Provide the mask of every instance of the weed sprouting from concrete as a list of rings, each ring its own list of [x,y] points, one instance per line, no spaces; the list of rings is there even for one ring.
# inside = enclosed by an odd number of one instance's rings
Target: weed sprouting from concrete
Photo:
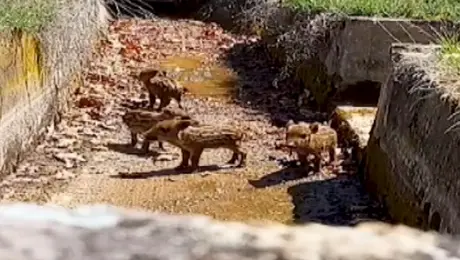
[[[59,71],[61,77],[54,77],[56,86],[62,86],[64,80],[72,77],[81,72],[86,60],[91,54],[93,46],[100,36],[102,36],[108,25],[110,18],[105,10],[103,0],[40,0],[52,2],[54,6],[54,13],[51,19],[41,26],[40,30],[36,33],[36,37],[40,42],[44,65],[44,73],[47,74]]]
[[[157,18],[154,12],[154,9],[149,5],[149,1],[139,0],[106,0],[105,2],[110,11],[112,16],[121,19],[129,17],[130,18],[153,19]]]
[[[444,93],[445,93],[446,99],[450,100],[458,105],[460,102],[460,36],[458,33],[454,33],[444,36],[440,37],[440,52],[438,56],[438,60],[440,71],[440,79],[442,79],[439,84]],[[447,119],[454,122],[452,126],[448,128],[445,132],[447,133],[458,130],[460,126],[460,120],[459,116],[460,112],[456,111]]]
[[[420,102],[432,98],[439,97],[441,101],[449,103],[451,105],[457,104],[457,108],[447,120],[454,123],[444,132],[447,133],[460,130],[460,111],[457,110],[460,108],[460,36],[454,25],[454,27],[438,30],[434,30],[435,34],[432,41],[434,45],[428,45],[412,47],[415,50],[428,48],[420,53],[425,57],[415,59],[411,56],[404,57],[404,61],[400,60],[398,62],[404,67],[408,67],[415,70],[402,73],[412,75],[410,81],[412,86],[408,93],[417,95],[417,99],[411,104],[410,111],[414,110]],[[400,70],[399,65],[395,65]]]
[[[447,129],[446,129],[444,133],[446,134],[454,131],[458,131],[460,127],[460,110],[458,107],[456,111],[450,115],[447,119],[448,121],[455,122]]]
[[[453,122],[451,126],[445,130],[444,134],[446,134],[460,130],[460,88],[460,36],[457,31],[453,33],[449,33],[439,34],[439,39],[440,51],[438,57],[437,55],[438,61],[439,75],[438,84],[443,93],[442,98],[452,103],[457,104],[457,109],[446,120]]]
[[[441,65],[446,72],[446,74],[454,76],[458,78],[460,75],[460,36],[451,36],[449,37],[443,37],[440,42],[441,44],[441,50],[440,61]]]

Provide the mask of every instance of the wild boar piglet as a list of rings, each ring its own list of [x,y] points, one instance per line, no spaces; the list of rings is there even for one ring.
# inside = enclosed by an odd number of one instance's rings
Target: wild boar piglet
[[[134,146],[138,143],[138,135],[141,135],[152,127],[159,122],[164,120],[176,118],[187,119],[192,119],[184,110],[176,108],[171,108],[167,107],[158,112],[139,109],[128,109],[122,117],[122,121],[126,124],[130,132],[131,136],[131,145]],[[143,151],[147,153],[151,142],[156,140],[148,140],[144,138],[142,146]],[[159,148],[164,150],[163,143],[159,140]]]
[[[160,100],[160,104],[156,111],[159,111],[165,107],[169,105],[172,99],[176,99],[179,108],[182,108],[181,102],[182,96],[185,93],[189,91],[181,85],[178,81],[168,76],[166,72],[161,70],[155,69],[144,69],[139,72],[137,76],[136,76],[138,80],[142,82],[148,93],[149,97],[149,108],[153,109],[157,96]]]
[[[320,170],[322,158],[322,152],[328,152],[330,161],[331,163],[336,161],[337,135],[336,131],[327,125],[320,124],[316,122],[311,124],[302,122],[296,124],[292,121],[289,121],[286,126],[286,139],[285,146],[296,153],[302,166],[306,166],[308,163],[308,155],[314,155],[314,168],[316,171]]]
[[[144,134],[147,139],[157,139],[161,141],[166,141],[180,148],[182,155],[182,162],[176,169],[182,169],[190,167],[190,171],[195,171],[198,167],[200,158],[204,149],[208,149],[225,148],[230,149],[233,153],[231,159],[226,163],[233,164],[239,159],[238,167],[245,166],[246,153],[241,148],[241,142],[244,137],[244,133],[235,127],[231,126],[221,126],[202,124],[196,120],[188,119],[177,119],[165,120],[157,124]]]

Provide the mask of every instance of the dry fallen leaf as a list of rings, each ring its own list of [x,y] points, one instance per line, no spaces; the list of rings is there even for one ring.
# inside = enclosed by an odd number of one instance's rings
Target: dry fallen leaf
[[[94,107],[99,108],[103,106],[104,105],[102,101],[97,99],[97,98],[89,96],[85,96],[87,97],[82,97],[78,100],[77,105],[80,108]]]

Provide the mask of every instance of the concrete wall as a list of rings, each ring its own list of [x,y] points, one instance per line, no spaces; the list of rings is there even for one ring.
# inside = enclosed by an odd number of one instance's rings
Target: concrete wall
[[[452,123],[446,120],[453,111],[454,104],[440,100],[442,94],[433,95],[426,99],[422,98],[424,93],[407,94],[410,89],[420,82],[416,81],[424,72],[413,72],[434,59],[432,46],[417,45],[436,43],[438,33],[454,30],[458,24],[400,19],[357,17],[346,17],[328,14],[321,14],[316,16],[286,11],[279,11],[267,16],[264,38],[271,56],[282,65],[287,65],[289,73],[299,80],[301,86],[309,90],[313,98],[322,110],[342,109],[343,105],[362,106],[378,106],[378,112],[367,150],[358,151],[356,157],[364,167],[366,185],[373,194],[386,204],[393,219],[413,226],[457,233],[460,231],[459,214],[457,187],[460,164],[456,163],[460,156],[458,152],[459,141],[455,133],[443,134]],[[342,134],[351,141],[366,134],[354,136],[358,130],[368,130],[374,121],[372,112],[365,118],[361,115],[346,120],[348,133]],[[399,42],[413,44],[413,50],[402,47],[403,56],[409,58],[396,62],[392,60],[391,45]],[[403,62],[420,62],[417,69],[408,69]],[[360,148],[367,146],[367,138],[359,141]],[[354,118],[363,119],[353,126]],[[283,19],[272,19],[278,15]]]
[[[317,224],[295,227],[280,225],[269,226],[251,225],[233,222],[219,222],[203,216],[179,216],[129,211],[105,206],[79,208],[72,210],[31,205],[0,205],[0,258],[11,260],[82,260],[134,259],[139,260],[174,260],[179,259],[188,260],[211,259],[219,260],[236,259],[247,260],[251,259],[264,260],[280,259],[289,260],[325,259],[360,260],[369,259],[382,260],[399,259],[403,260],[416,259],[460,259],[459,240],[431,233],[425,233],[402,226],[390,226],[383,224],[362,224],[357,227],[331,227]]]
[[[360,146],[369,145],[364,153],[357,152],[356,157],[364,167],[366,184],[369,190],[385,204],[394,220],[413,226],[457,233],[460,232],[459,213],[457,187],[460,164],[456,162],[460,157],[458,152],[459,138],[455,133],[444,134],[445,130],[454,123],[447,120],[456,104],[441,100],[442,93],[425,97],[426,92],[417,92],[409,95],[409,90],[420,84],[419,77],[426,77],[421,67],[436,70],[433,66],[433,47],[419,44],[435,43],[438,33],[455,29],[456,24],[379,18],[351,17],[324,14],[302,19],[298,14],[292,20],[282,19],[292,24],[281,36],[268,34],[267,39],[271,53],[275,59],[295,69],[295,75],[302,85],[309,90],[322,110],[342,109],[336,105],[369,106],[376,106],[378,101],[378,112],[369,143],[360,142]],[[402,46],[398,52],[403,54],[402,62],[392,60],[391,45],[398,42],[411,43],[413,49]],[[344,120],[349,124],[348,128],[352,134],[375,120],[371,117],[356,116],[368,120],[353,125],[354,118]],[[417,70],[403,62],[409,62],[418,64]],[[353,141],[353,135],[349,133],[347,138]]]
[[[409,90],[420,83],[419,79],[428,77],[422,68],[433,65],[433,46],[416,45],[436,43],[438,34],[458,29],[458,24],[442,22],[432,22],[403,19],[356,17],[346,17],[329,14],[314,15],[299,13],[269,1],[255,10],[245,10],[246,15],[262,14],[256,29],[264,28],[261,34],[271,58],[287,68],[282,74],[296,77],[301,88],[307,88],[321,110],[335,111],[332,121],[347,145],[363,148],[368,144],[367,151],[359,148],[355,157],[360,161],[368,189],[387,206],[392,217],[397,221],[414,226],[456,233],[460,232],[459,220],[460,216],[458,185],[458,175],[460,169],[459,138],[455,132],[443,133],[454,122],[446,120],[457,105],[441,99],[442,94],[435,91],[433,95],[426,97],[423,92],[409,94]],[[413,44],[413,48],[399,47],[404,59],[392,60],[391,45],[399,42]],[[374,123],[374,112],[364,114],[357,107],[374,107],[378,105],[377,117]],[[246,18],[239,21],[254,26],[251,20]],[[369,125],[374,125],[368,142]],[[351,104],[353,112],[342,109]]]
[[[283,27],[286,31],[280,35],[267,34],[265,39],[274,58],[291,69],[301,84],[309,90],[321,109],[326,109],[331,101],[343,101],[347,104],[354,103],[368,105],[376,105],[378,98],[380,86],[384,84],[391,71],[390,48],[391,44],[397,42],[426,44],[436,42],[436,36],[441,32],[452,30],[456,25],[447,23],[418,21],[414,20],[385,18],[353,17],[346,17],[335,15],[321,14],[313,17],[307,14],[295,14],[293,19],[281,19],[292,26],[282,26],[274,21],[267,25],[268,30],[279,32],[276,27]],[[341,93],[337,97],[337,90]]]
[[[13,170],[22,152],[30,148],[32,143],[49,124],[60,110],[65,109],[67,96],[72,86],[79,83],[79,77],[81,66],[90,53],[93,42],[100,30],[107,25],[108,18],[105,11],[105,7],[98,1],[81,0],[73,2],[58,12],[53,22],[38,34],[29,34],[16,30],[0,34],[0,168],[2,174],[6,174]],[[75,13],[75,16],[68,16],[68,13]]]
[[[379,96],[380,86],[384,83],[391,72],[390,47],[392,43],[413,43],[421,44],[436,43],[440,32],[445,33],[459,27],[459,23],[441,22],[392,18],[350,17],[332,14],[313,14],[295,10],[282,6],[279,1],[269,0],[259,1],[256,5],[253,0],[234,0],[230,1],[214,0],[208,2],[197,15],[199,19],[214,21],[227,28],[232,29],[245,33],[256,33],[261,35],[269,53],[280,66],[286,66],[287,70],[281,77],[286,75],[293,76],[299,81],[300,85],[309,90],[312,98],[317,102],[320,109],[331,112],[335,105],[330,106],[332,100],[339,104],[350,104],[357,103],[367,106],[376,104]]]
[[[0,126],[0,165],[3,173],[10,171],[14,166],[21,151],[25,150],[30,143],[41,128],[49,123],[52,118],[53,111],[52,106],[55,102],[53,92],[55,87],[45,85],[45,75],[43,69],[43,61],[40,56],[40,43],[35,37],[21,32],[4,33],[0,40],[1,65],[0,84],[0,113],[1,117]]]
[[[352,17],[344,23],[345,24],[341,32],[335,40],[330,52],[326,59],[326,63],[330,72],[337,72],[343,80],[342,84],[349,85],[356,84],[357,82],[369,80],[378,82],[382,84],[385,83],[392,69],[393,65],[390,58],[390,50],[391,44],[400,42],[407,43],[414,43],[423,44],[436,43],[436,38],[439,32],[447,29],[440,29],[447,26],[439,22],[428,22],[404,19],[386,18]]]
[[[460,169],[460,135],[458,131],[445,132],[454,122],[447,119],[458,107],[457,102],[449,100],[442,89],[441,90],[432,75],[440,69],[435,65],[435,52],[438,47],[434,46],[421,46],[401,45],[394,48],[393,60],[394,68],[392,75],[382,89],[375,121],[367,149],[367,155],[365,163],[365,179],[367,187],[385,203],[392,217],[397,221],[414,226],[455,233],[460,233],[460,195],[458,191],[460,187],[459,177]],[[432,88],[428,91],[412,91],[418,88]]]

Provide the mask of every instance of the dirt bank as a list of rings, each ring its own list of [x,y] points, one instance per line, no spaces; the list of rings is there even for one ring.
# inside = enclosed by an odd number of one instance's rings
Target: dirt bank
[[[284,133],[281,127],[289,118],[309,120],[317,118],[319,114],[297,107],[297,94],[285,94],[286,86],[272,88],[272,80],[276,71],[258,50],[257,39],[226,34],[219,26],[188,20],[175,21],[162,19],[154,21],[119,21],[111,26],[109,36],[99,51],[99,57],[92,62],[83,86],[74,93],[74,105],[56,129],[50,129],[45,141],[23,161],[15,174],[3,180],[1,185],[3,201],[18,200],[57,204],[70,207],[83,203],[104,203],[177,213],[189,213],[204,214],[227,220],[270,220],[288,223],[312,220],[330,224],[352,224],[362,219],[381,218],[353,174],[353,167],[337,176],[325,168],[322,173],[304,173],[285,167],[287,155],[274,149],[275,142],[281,140]],[[167,145],[168,152],[160,155],[161,160],[154,165],[150,157],[157,153],[155,144],[151,145],[152,155],[143,157],[137,149],[131,149],[124,144],[129,143],[129,134],[120,117],[126,106],[145,101],[141,87],[127,76],[128,69],[148,65],[159,65],[175,73],[183,83],[191,89],[191,95],[187,95],[183,103],[185,108],[200,121],[213,124],[236,124],[246,129],[249,137],[244,145],[249,153],[247,167],[242,169],[218,168],[231,156],[226,150],[206,151],[201,160],[202,172],[194,174],[178,174],[170,169],[179,163],[178,149]],[[134,178],[120,178],[118,173],[129,173]]]

